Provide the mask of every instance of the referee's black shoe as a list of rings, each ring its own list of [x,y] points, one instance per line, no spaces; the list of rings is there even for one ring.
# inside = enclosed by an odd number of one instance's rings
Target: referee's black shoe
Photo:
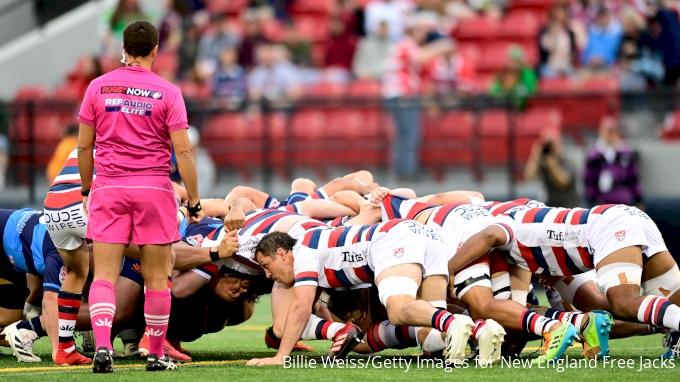
[[[110,373],[114,371],[113,364],[113,358],[111,352],[105,347],[99,347],[93,358],[92,368],[94,373]]]
[[[179,367],[172,361],[168,355],[164,355],[164,357],[160,358],[154,354],[148,354],[150,355],[147,357],[146,370],[149,371],[175,370]]]

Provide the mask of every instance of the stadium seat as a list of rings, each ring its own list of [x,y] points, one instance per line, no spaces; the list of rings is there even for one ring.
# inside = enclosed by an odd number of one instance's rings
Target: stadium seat
[[[487,165],[501,165],[507,163],[508,159],[508,113],[504,111],[491,110],[493,111],[481,112],[479,123],[480,139],[480,148],[478,156],[482,164]]]
[[[680,140],[680,110],[675,110],[670,118],[667,118],[663,125],[663,129],[661,132],[661,138],[666,141],[676,141]]]
[[[263,160],[263,127],[261,117],[250,118],[241,113],[235,112],[213,114],[204,125],[201,131],[201,143],[210,153],[217,166],[229,167],[237,169],[262,166]]]
[[[530,107],[524,112],[517,115],[515,129],[515,145],[514,150],[517,163],[524,163],[528,159],[533,143],[540,135],[541,131],[550,128],[554,128],[561,129],[561,111],[557,108],[540,108]]]
[[[334,0],[296,0],[292,2],[291,13],[296,14],[312,14],[316,13],[323,14],[329,14],[331,11],[334,4]]]
[[[511,10],[518,9],[526,9],[547,10],[553,3],[557,2],[554,0],[512,0],[510,6]]]
[[[313,42],[327,41],[328,35],[328,18],[325,16],[294,15],[294,23],[301,37]]]
[[[601,119],[604,115],[618,115],[620,106],[618,82],[612,78],[592,78],[580,83],[575,84],[576,95],[578,96],[575,100],[572,109],[565,113],[565,124],[574,128],[593,130],[597,130]]]
[[[539,27],[538,21],[533,13],[520,12],[518,13],[511,13],[506,17],[503,20],[498,30],[498,36],[503,39],[516,41],[521,40],[530,40],[534,43],[538,35]]]
[[[489,18],[480,16],[469,20],[461,21],[453,33],[454,37],[459,40],[473,40],[477,41],[482,40],[490,40],[496,37],[498,28],[498,24]]]
[[[473,166],[475,152],[474,119],[473,113],[468,111],[451,111],[439,116],[425,115],[422,120],[423,137],[421,155],[422,165],[432,170],[435,178],[441,180],[444,168],[456,165]]]
[[[382,86],[379,81],[371,80],[357,80],[359,81],[354,81],[349,84],[347,90],[347,96],[351,98],[378,98],[381,94]]]
[[[306,96],[312,98],[316,98],[337,99],[342,97],[345,93],[347,89],[345,85],[341,83],[327,82],[321,82],[306,88],[305,92]]]
[[[40,100],[46,99],[48,95],[48,91],[46,87],[40,86],[25,86],[27,87],[22,87],[18,89],[13,100],[17,101]]]
[[[212,14],[238,14],[248,6],[248,0],[211,0],[206,3],[206,9]]]
[[[471,62],[474,67],[477,68],[481,55],[481,51],[478,43],[472,42],[460,42],[457,48],[460,53]]]
[[[162,52],[157,55],[153,65],[152,70],[156,73],[161,74],[165,72],[171,73],[173,76],[177,73],[178,67],[178,55],[175,53]]]

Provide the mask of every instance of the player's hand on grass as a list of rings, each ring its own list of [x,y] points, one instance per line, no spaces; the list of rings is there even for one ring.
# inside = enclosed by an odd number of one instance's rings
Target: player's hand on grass
[[[224,226],[227,231],[234,231],[239,229],[243,227],[245,222],[245,214],[240,208],[236,207],[232,207],[227,215],[224,220]]]
[[[370,201],[374,206],[378,206],[387,195],[389,195],[390,190],[384,187],[378,187],[372,192],[370,197]]]
[[[225,235],[220,243],[218,250],[220,259],[224,259],[230,257],[238,251],[239,246],[237,234],[237,230],[231,230]]]
[[[263,358],[259,359],[252,359],[246,363],[246,366],[272,366],[283,365],[283,359],[284,358],[276,356],[278,357]]]

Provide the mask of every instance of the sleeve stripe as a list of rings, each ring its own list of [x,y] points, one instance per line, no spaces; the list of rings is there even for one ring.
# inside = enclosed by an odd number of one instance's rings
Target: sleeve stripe
[[[303,277],[299,278],[296,278],[295,280],[295,284],[298,284],[302,282],[308,282],[318,283],[318,278],[314,277]]]
[[[309,271],[304,271],[306,272],[301,272],[295,275],[295,278],[306,277],[318,278],[318,274],[317,272]]]
[[[514,240],[514,234],[511,228],[507,225],[503,223],[496,223],[494,224],[504,229],[506,232],[508,238],[505,244],[503,245],[506,245]]]

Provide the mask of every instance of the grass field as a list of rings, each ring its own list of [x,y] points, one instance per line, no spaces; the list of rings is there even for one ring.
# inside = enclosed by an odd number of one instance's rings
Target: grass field
[[[591,364],[589,368],[582,363],[580,368],[559,368],[554,365],[542,368],[514,367],[504,364],[486,368],[477,367],[460,368],[447,371],[421,363],[419,368],[416,348],[399,351],[386,351],[376,355],[381,358],[353,355],[349,359],[356,368],[324,368],[319,357],[328,351],[331,342],[325,341],[307,342],[316,349],[314,353],[303,353],[320,364],[315,368],[247,367],[243,364],[247,359],[272,355],[276,352],[265,347],[263,340],[264,329],[270,324],[269,298],[263,298],[256,310],[254,317],[244,325],[226,329],[219,333],[205,336],[196,342],[182,345],[192,351],[194,362],[180,366],[179,371],[150,373],[146,372],[141,359],[116,359],[116,373],[104,375],[93,375],[89,366],[65,368],[54,367],[50,359],[50,347],[46,338],[39,340],[36,345],[36,353],[44,359],[42,363],[19,363],[10,354],[0,355],[0,381],[88,381],[92,380],[143,381],[260,381],[295,382],[312,380],[327,381],[350,381],[363,382],[383,380],[453,380],[466,381],[493,380],[511,382],[576,380],[611,381],[617,380],[632,381],[676,381],[680,375],[680,365],[672,361],[661,368],[657,357],[664,352],[661,346],[661,336],[657,335],[612,341],[612,359],[606,364],[601,362]],[[572,361],[581,360],[580,348],[574,347],[566,353]],[[531,342],[524,353],[531,358],[539,342]],[[368,367],[358,368],[359,361],[363,366],[368,363]],[[122,348],[121,342],[116,342],[116,348]],[[12,349],[0,348],[8,354]],[[650,363],[657,358],[656,367]],[[410,359],[408,371],[405,366]]]

